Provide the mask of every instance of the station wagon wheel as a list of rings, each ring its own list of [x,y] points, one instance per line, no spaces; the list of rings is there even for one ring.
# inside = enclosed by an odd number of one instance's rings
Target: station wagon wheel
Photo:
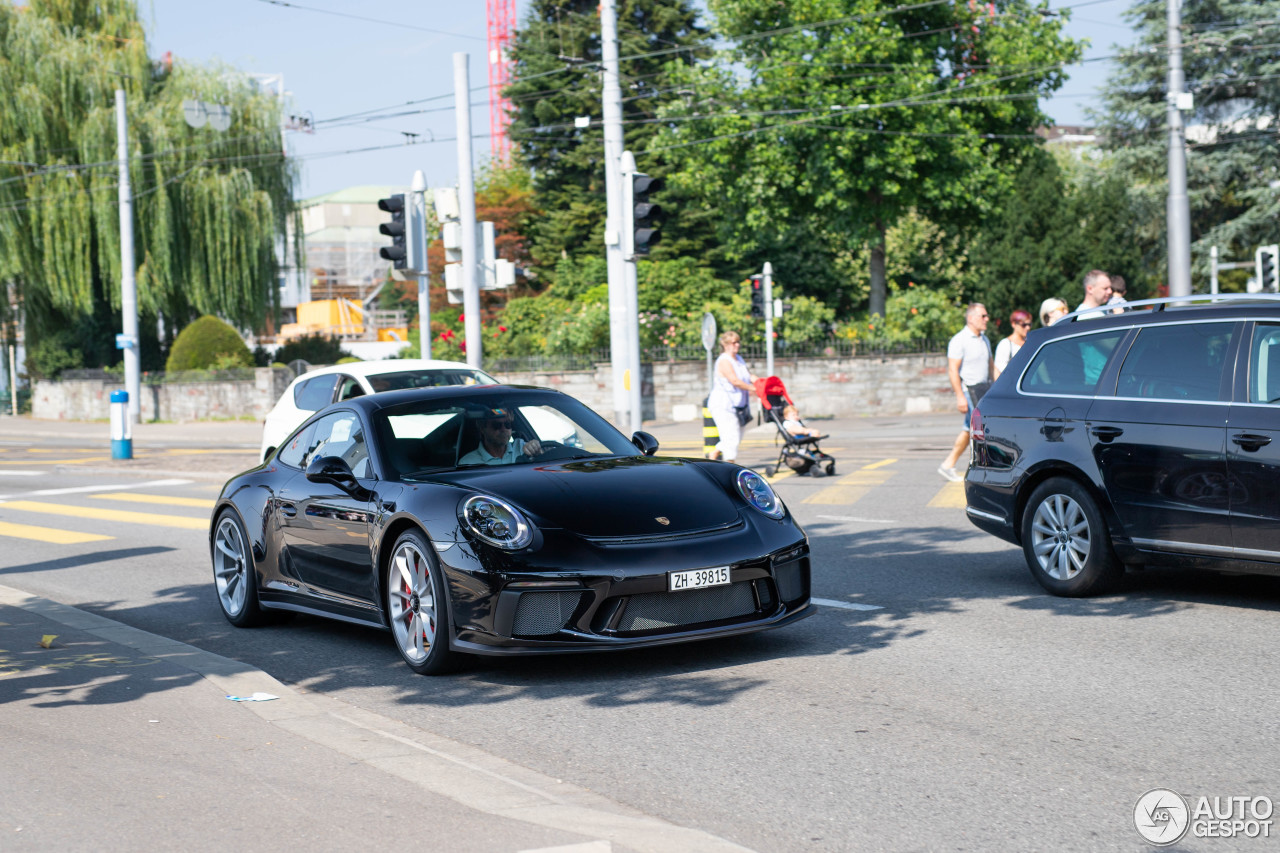
[[[1096,594],[1115,581],[1122,570],[1113,550],[1105,521],[1092,496],[1077,481],[1064,477],[1055,477],[1039,485],[1028,500],[1022,517],[1022,543],[1026,560],[1033,576],[1046,590],[1055,595],[1074,597]]]
[[[221,609],[226,619],[237,627],[252,627],[263,624],[266,620],[259,604],[256,585],[256,575],[247,536],[237,515],[229,509],[223,511],[218,519],[211,549],[215,584]]]
[[[411,530],[402,534],[396,541],[386,568],[386,590],[387,616],[397,650],[408,665],[419,674],[440,674],[456,668],[457,656],[448,648],[449,624],[444,581],[437,562],[425,539],[419,532]]]

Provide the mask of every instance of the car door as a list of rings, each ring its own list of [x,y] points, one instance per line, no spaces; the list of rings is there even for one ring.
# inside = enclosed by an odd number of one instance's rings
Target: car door
[[[1228,473],[1231,484],[1231,526],[1235,556],[1246,559],[1280,563],[1280,323],[1258,323],[1247,330],[1241,352],[1237,392],[1228,419],[1226,448]]]
[[[371,603],[376,600],[370,552],[370,526],[374,520],[368,495],[353,496],[334,484],[311,482],[303,473],[312,459],[324,456],[337,456],[344,459],[366,490],[374,484],[370,467],[366,431],[357,413],[350,410],[339,410],[326,415],[315,423],[306,453],[300,461],[301,470],[281,491],[277,502],[282,542],[296,577],[313,592]]]
[[[1099,475],[1127,535],[1138,548],[1226,556],[1231,548],[1229,492],[1225,453],[1227,419],[1230,408],[1231,359],[1236,322],[1186,323],[1150,325],[1139,328],[1117,370],[1114,396],[1098,396],[1090,410],[1087,426]]]

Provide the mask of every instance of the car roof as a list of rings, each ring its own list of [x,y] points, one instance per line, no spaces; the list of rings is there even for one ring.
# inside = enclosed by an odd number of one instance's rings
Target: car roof
[[[444,360],[402,359],[386,359],[378,361],[366,361],[337,364],[310,370],[298,377],[295,381],[327,374],[342,373],[358,377],[367,377],[412,371],[436,369],[465,370],[479,369],[463,362]]]
[[[568,396],[557,390],[534,386],[512,385],[464,385],[395,390],[352,398],[333,405],[358,408],[369,414],[379,410],[421,400],[444,399],[456,399],[482,406],[508,401],[514,393],[518,393],[523,402],[541,396],[549,398],[562,398]]]
[[[1189,297],[1169,297],[1131,302],[1074,312],[1061,318],[1051,326],[1033,331],[1051,338],[1070,336],[1110,328],[1176,322],[1208,322],[1217,320],[1262,319],[1280,319],[1280,294],[1223,294],[1213,295],[1197,294]],[[1118,309],[1123,309],[1120,314],[1109,313]]]

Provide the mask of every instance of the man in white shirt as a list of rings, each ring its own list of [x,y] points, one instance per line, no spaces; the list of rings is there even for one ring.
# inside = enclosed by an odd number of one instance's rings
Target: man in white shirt
[[[1092,308],[1099,308],[1107,305],[1113,294],[1109,275],[1103,271],[1095,269],[1086,274],[1084,280],[1085,297],[1081,304],[1075,309],[1077,312]],[[1104,312],[1099,311],[1081,315],[1078,319],[1096,319],[1105,316]]]
[[[464,455],[459,461],[458,465],[494,465],[513,464],[518,456],[523,455],[533,457],[541,454],[542,448],[537,438],[528,441],[512,437],[513,417],[507,409],[493,409],[485,420],[480,422],[480,442],[476,449]]]
[[[964,424],[949,455],[937,470],[948,481],[959,481],[964,478],[955,470],[958,460],[969,444],[972,409],[991,381],[994,366],[990,344],[984,333],[988,323],[988,312],[981,303],[971,303],[966,312],[966,326],[950,340],[947,351],[949,380],[957,401],[957,410],[964,415]]]

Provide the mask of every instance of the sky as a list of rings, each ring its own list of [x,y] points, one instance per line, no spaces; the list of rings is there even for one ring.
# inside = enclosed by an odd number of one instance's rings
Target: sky
[[[409,186],[415,170],[422,169],[430,187],[454,184],[458,179],[453,54],[468,53],[472,108],[473,162],[477,170],[490,154],[485,0],[381,0],[376,4],[346,0],[141,0],[140,9],[147,26],[149,48],[154,58],[170,51],[177,60],[199,64],[219,62],[246,73],[282,75],[289,112],[307,118],[315,132],[289,131],[288,150],[301,161],[300,199],[359,185]],[[1084,63],[1068,68],[1071,78],[1044,107],[1058,125],[1086,124],[1086,107],[1100,105],[1097,94],[1111,63],[1097,59],[1111,54],[1115,45],[1130,45],[1135,37],[1120,16],[1131,0],[1049,0],[1053,9],[1072,8],[1068,35],[1090,40]],[[344,116],[402,105],[407,114],[388,120],[341,125]],[[517,0],[518,20],[523,20],[529,0]]]

